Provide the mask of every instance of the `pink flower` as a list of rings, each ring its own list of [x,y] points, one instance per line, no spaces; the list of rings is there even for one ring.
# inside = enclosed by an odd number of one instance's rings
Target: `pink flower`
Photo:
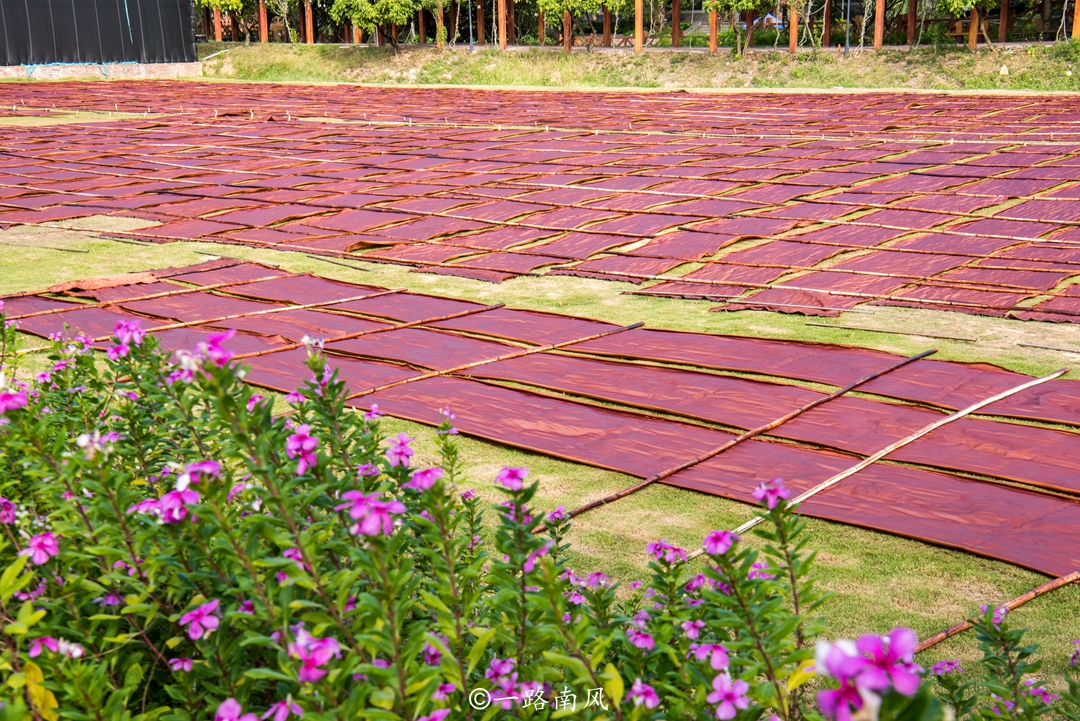
[[[335,506],[335,511],[348,510],[349,516],[355,520],[363,519],[369,511],[372,502],[378,499],[378,494],[374,493],[370,494],[364,494],[359,491],[348,491],[342,494],[342,498],[348,502]]]
[[[400,514],[406,511],[405,505],[398,501],[386,501],[376,500],[370,502],[367,513],[358,523],[351,527],[350,532],[354,535],[367,535],[371,536],[382,535],[389,535],[393,529],[393,520],[390,514]]]
[[[414,453],[409,444],[415,440],[402,432],[393,438],[389,439],[389,446],[386,451],[386,457],[392,467],[400,466],[407,467],[410,465],[410,459]]]
[[[931,668],[931,673],[939,676],[954,673],[962,673],[962,669],[958,660],[945,660],[934,664]]]
[[[296,474],[303,475],[309,468],[317,467],[317,455],[315,450],[319,443],[318,439],[308,434],[310,429],[309,424],[302,424],[296,428],[296,432],[287,439],[286,452],[290,459],[299,459]]]
[[[411,480],[402,485],[403,487],[421,491],[429,489],[433,486],[436,481],[444,476],[444,472],[442,468],[430,468],[414,471],[411,475]]]
[[[768,567],[768,563],[763,561],[752,564],[751,569],[748,574],[748,579],[771,579],[775,578],[775,574],[771,574],[767,572]]]
[[[238,605],[237,612],[243,614],[248,615],[252,615],[255,613],[255,609],[253,601],[249,600],[245,600]]]
[[[113,336],[122,344],[140,346],[147,333],[140,326],[140,321],[136,320],[119,320],[114,328]]]
[[[686,561],[687,557],[683,550],[668,543],[665,538],[659,541],[647,544],[647,552],[652,555],[658,560],[662,560],[668,563],[674,563],[679,560]]]
[[[703,545],[706,553],[710,555],[723,555],[727,553],[733,544],[741,540],[739,536],[726,530],[724,531],[711,531],[705,538]]]
[[[468,489],[460,494],[462,501],[472,501],[475,497],[475,489]]]
[[[418,717],[415,721],[442,721],[450,715],[452,709],[446,708],[434,710],[430,715]],[[433,700],[440,700],[435,698],[435,694],[432,695]],[[450,686],[454,688],[454,684],[445,684]],[[442,686],[439,687],[441,690]]]
[[[58,639],[57,644],[57,649],[59,653],[70,658],[77,659],[85,655],[85,648],[78,643],[70,642],[64,639]]]
[[[242,708],[239,702],[232,698],[230,698],[221,703],[215,712],[214,721],[257,721],[257,717],[254,713],[242,714]]]
[[[29,658],[34,658],[41,654],[44,647],[53,652],[58,652],[58,642],[56,638],[47,636],[34,639],[31,643],[28,652]]]
[[[557,523],[569,519],[570,516],[563,505],[559,505],[556,509],[548,514],[547,519],[547,523]]]
[[[160,522],[164,524],[174,524],[183,522],[189,514],[187,504],[197,504],[202,497],[198,492],[187,490],[176,490],[165,494],[160,500],[157,505]]]
[[[627,637],[634,646],[645,651],[650,651],[654,648],[655,644],[654,640],[652,636],[634,627],[630,627],[626,632]]]
[[[500,659],[496,657],[490,662],[489,667],[485,672],[485,677],[493,681],[497,681],[502,678],[510,676],[513,672],[516,662],[514,658]]]
[[[221,473],[221,465],[209,459],[186,465],[185,473],[180,475],[177,479],[176,489],[181,491],[186,490],[191,483],[198,483],[203,477],[214,478],[219,478]]]
[[[127,514],[138,513],[142,513],[153,516],[159,515],[160,511],[159,501],[156,499],[145,499],[127,509]]]
[[[447,682],[449,683],[440,684],[432,695],[432,700],[439,701],[445,701],[449,695],[456,691],[456,684]]]
[[[681,627],[687,637],[691,639],[695,639],[699,638],[701,630],[704,628],[705,624],[703,620],[695,620],[681,623]]]
[[[215,614],[221,602],[215,599],[196,608],[180,617],[179,623],[182,627],[187,625],[189,638],[196,640],[208,635],[218,628],[220,620]]]
[[[740,679],[733,680],[727,673],[721,673],[714,678],[712,684],[714,691],[707,696],[707,702],[719,704],[716,710],[716,718],[726,721],[735,717],[738,709],[747,709],[750,701],[746,695],[750,684]]]
[[[206,358],[214,363],[219,367],[223,367],[228,364],[234,354],[233,351],[225,349],[222,344],[232,338],[236,334],[236,329],[230,329],[224,332],[210,334],[205,342],[199,344],[199,349]]]
[[[729,668],[729,659],[726,647],[719,644],[703,644],[699,645],[695,643],[690,645],[690,650],[687,655],[688,659],[691,654],[699,661],[701,661],[708,657],[710,661],[710,665],[713,670],[723,670]]]
[[[365,420],[369,421],[374,421],[381,417],[383,414],[380,412],[378,404],[371,404],[369,411],[366,412],[364,416]]]
[[[130,350],[129,346],[125,344],[118,344],[108,348],[106,354],[109,360],[114,361],[127,356]]]
[[[660,700],[654,689],[649,685],[642,682],[640,678],[636,678],[627,695],[626,701],[632,701],[636,707],[643,705],[648,709],[656,708],[659,704]]]
[[[549,541],[542,546],[528,555],[524,564],[523,565],[523,571],[526,573],[530,573],[534,570],[536,562],[539,558],[548,553],[552,545],[552,541]]]
[[[994,626],[999,626],[1009,611],[1008,607],[1004,605],[1001,605],[993,609],[992,617],[991,621]],[[987,604],[981,605],[981,610],[984,616],[988,614],[989,607]]]
[[[256,393],[251,395],[248,400],[246,406],[248,413],[252,412],[259,403],[264,400],[264,396]]]
[[[171,670],[175,672],[183,671],[186,672],[190,672],[193,667],[193,660],[188,658],[172,658],[174,659],[169,659],[168,664]]]
[[[823,714],[838,721],[850,721],[853,712],[862,709],[865,703],[862,693],[854,681],[867,665],[867,660],[860,655],[856,646],[850,641],[842,640],[833,645],[823,640],[818,640],[815,650],[815,668],[819,674],[837,679],[840,683],[839,688],[826,690],[818,692],[818,704]],[[866,694],[873,695],[871,691],[866,690]]]
[[[306,398],[302,392],[297,390],[285,395],[285,401],[291,405],[299,405],[305,402]]]
[[[529,473],[526,468],[503,467],[497,474],[495,478],[495,482],[500,484],[512,491],[520,490],[523,486],[523,482]]]
[[[304,712],[303,708],[296,704],[289,695],[286,699],[273,704],[261,717],[261,719],[266,719],[273,716],[273,721],[286,721],[291,713],[299,718],[303,716]]]
[[[768,509],[773,510],[782,498],[785,501],[790,498],[790,491],[784,486],[781,478],[775,478],[768,481],[761,482],[755,489],[752,494],[755,500],[765,503]]]
[[[22,550],[19,555],[30,556],[31,562],[35,565],[43,565],[52,557],[58,556],[59,550],[59,546],[52,532],[35,535],[29,539],[27,548]]]
[[[585,584],[588,588],[597,589],[605,587],[611,579],[608,576],[602,572],[594,572],[587,575],[585,579]]]
[[[868,634],[859,638],[856,644],[857,649],[868,657],[868,662],[858,675],[857,683],[860,687],[883,691],[891,685],[897,692],[907,696],[913,695],[918,689],[920,678],[916,671],[921,669],[913,664],[913,657],[917,643],[917,637],[913,630],[906,628],[895,628],[886,636]]]
[[[11,524],[16,521],[17,506],[11,501],[3,497],[0,497],[0,523]]]
[[[314,683],[326,675],[327,671],[319,667],[326,665],[334,657],[340,658],[341,650],[339,643],[333,638],[316,638],[310,635],[305,629],[301,628],[297,633],[295,641],[288,646],[289,655],[300,660],[302,664],[299,674],[299,680],[303,683]]]
[[[27,394],[23,391],[13,392],[6,390],[0,391],[0,415],[6,414],[7,412],[25,407],[28,403],[27,398]]]
[[[437,666],[441,664],[442,652],[438,647],[429,642],[425,642],[422,652],[423,659],[425,664],[431,666]],[[441,634],[434,634],[437,639],[445,645],[449,643],[447,637]]]

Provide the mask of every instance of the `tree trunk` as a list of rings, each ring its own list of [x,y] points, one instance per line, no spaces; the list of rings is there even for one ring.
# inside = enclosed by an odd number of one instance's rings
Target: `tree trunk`
[[[832,21],[832,0],[826,0],[824,10],[824,18],[821,44],[823,46],[827,46],[831,47],[831,37],[833,24]]]
[[[792,0],[789,3],[789,36],[788,51],[793,54],[797,52],[798,40],[799,22],[796,3]]]
[[[876,0],[875,7],[874,44],[875,50],[880,50],[883,46],[885,23],[885,0]]]
[[[442,49],[444,42],[444,37],[445,33],[444,28],[444,22],[443,8],[440,6],[435,16],[436,18],[436,40],[437,48]]]
[[[679,47],[681,43],[681,9],[680,0],[671,0],[672,6],[671,33],[671,37],[672,47]]]
[[[741,54],[745,55],[749,48],[753,47],[754,41],[754,37],[753,37],[757,22],[756,13],[752,11],[747,12],[746,25],[746,33],[745,46]]]
[[[635,53],[642,53],[644,45],[644,0],[635,0]]]

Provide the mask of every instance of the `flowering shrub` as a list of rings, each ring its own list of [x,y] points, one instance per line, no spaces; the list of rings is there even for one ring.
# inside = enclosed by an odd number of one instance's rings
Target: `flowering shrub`
[[[12,719],[485,719],[505,713],[525,718],[891,719],[939,721],[946,713],[913,663],[914,633],[899,628],[887,636],[817,645],[817,694],[806,686],[815,677],[815,644],[824,620],[817,614],[824,597],[814,587],[803,519],[792,512],[787,491],[779,480],[762,485],[757,494],[767,520],[762,551],[748,547],[728,531],[714,531],[704,539],[705,565],[693,566],[686,552],[662,539],[649,546],[651,582],[625,588],[601,572],[579,576],[566,564],[568,516],[562,507],[545,514],[533,506],[537,485],[523,468],[505,468],[495,477],[505,500],[487,508],[461,476],[453,412],[443,409],[438,434],[439,465],[418,468],[411,437],[381,430],[377,406],[365,413],[347,412],[345,387],[319,351],[309,355],[312,380],[287,397],[294,411],[274,417],[270,402],[243,382],[243,369],[231,361],[229,334],[214,335],[194,351],[168,356],[134,323],[118,326],[106,359],[94,359],[88,339],[55,337],[47,369],[29,383],[15,380],[15,335],[4,328],[0,382],[0,713]],[[986,666],[1005,680],[988,688],[999,696],[1003,715],[1035,713],[1047,699],[1022,678],[1033,668],[994,624],[979,627],[996,660]],[[970,688],[956,683],[942,693],[958,715],[970,712]]]

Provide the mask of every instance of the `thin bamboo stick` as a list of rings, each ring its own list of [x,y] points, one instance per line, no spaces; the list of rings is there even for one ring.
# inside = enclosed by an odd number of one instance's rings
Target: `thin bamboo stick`
[[[586,504],[570,511],[569,516],[574,517],[596,508],[618,500],[718,455],[737,445],[776,428],[810,410],[839,397],[873,380],[916,361],[936,353],[936,349],[931,349],[921,353],[905,358],[880,371],[869,374],[827,395],[821,397],[766,424],[745,432],[708,452],[676,466],[656,474],[622,490]]]
[[[965,417],[987,406],[1023,391],[1057,378],[1069,371],[1066,367],[1043,377],[1037,378],[973,404],[927,425],[915,432],[891,444],[847,469],[806,491],[790,501],[791,505],[801,504],[810,498],[872,465],[891,453],[915,441],[936,429]],[[744,533],[764,521],[764,516],[756,516],[733,531],[738,534]],[[690,553],[688,558],[693,558],[704,553],[702,548]]]
[[[112,301],[101,301],[69,307],[44,310],[20,315],[10,316],[9,320],[17,320],[34,317],[63,313],[72,311],[154,299],[217,289],[225,287],[266,281],[290,276],[284,275],[273,275],[245,281],[233,281],[194,287],[183,287],[176,290],[162,292]]]
[[[225,258],[246,262],[256,263],[273,267],[280,267],[280,265],[267,261],[258,260],[258,261],[236,256],[232,256],[216,252],[212,252],[195,249],[191,252],[202,255]],[[204,242],[218,242],[216,241],[210,240]],[[193,242],[201,242],[203,241],[196,240]]]
[[[513,359],[537,353],[545,352],[616,334],[643,326],[644,322],[637,322],[630,325],[572,340],[535,347],[441,370],[433,371],[354,393],[347,396],[345,400],[349,400],[409,383],[459,372],[495,362]]]
[[[974,343],[978,341],[978,338],[972,338],[948,335],[886,329],[854,326],[807,321],[804,325],[829,328],[835,328],[893,334],[926,337],[938,339],[944,339]]]
[[[1080,353],[1080,349],[1076,348],[1070,348],[1048,345],[1030,343],[1017,341],[1016,345],[1024,347],[1027,347],[1060,351],[1072,353]]]
[[[311,253],[304,253],[307,257],[325,262],[342,266],[355,270],[366,272],[374,272],[373,270],[352,265]]]
[[[401,292],[407,292],[406,288],[386,290],[370,294],[301,305],[288,305],[247,313],[239,313],[205,319],[167,324],[146,328],[146,332],[158,332],[188,327],[210,325],[224,321],[252,317],[291,311],[303,310],[368,299]],[[49,346],[42,346],[18,351],[16,355],[21,355],[48,350]],[[94,342],[101,342],[109,340],[112,334],[90,339]]]
[[[383,327],[360,331],[322,340],[326,344],[348,340],[368,335],[385,332],[410,328],[423,325],[455,319],[504,307],[505,303],[500,302],[489,306],[485,306],[447,315],[388,325]],[[234,360],[239,360],[263,356],[295,349],[304,345],[303,343],[292,343],[285,346],[232,356]]]
[[[1059,577],[1026,592],[1004,604],[1010,611],[1029,601],[1056,589],[1080,580],[1080,571],[1075,571],[1069,574]],[[915,652],[920,653],[947,639],[973,627],[973,622],[980,619],[973,618],[954,625],[925,639],[916,646]]]

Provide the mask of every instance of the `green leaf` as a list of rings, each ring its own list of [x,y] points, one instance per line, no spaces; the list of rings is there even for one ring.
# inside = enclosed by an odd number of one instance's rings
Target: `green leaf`
[[[254,679],[268,679],[289,682],[294,682],[295,679],[279,671],[266,668],[257,668],[246,671],[244,675],[249,678]]]
[[[478,637],[471,650],[468,657],[468,673],[471,673],[475,668],[490,641],[496,633],[496,629],[484,629],[475,627],[469,630]]]
[[[6,604],[12,594],[31,580],[33,576],[29,574],[21,579],[19,577],[25,567],[29,557],[27,556],[18,556],[14,562],[6,568],[0,576],[0,599]]]

